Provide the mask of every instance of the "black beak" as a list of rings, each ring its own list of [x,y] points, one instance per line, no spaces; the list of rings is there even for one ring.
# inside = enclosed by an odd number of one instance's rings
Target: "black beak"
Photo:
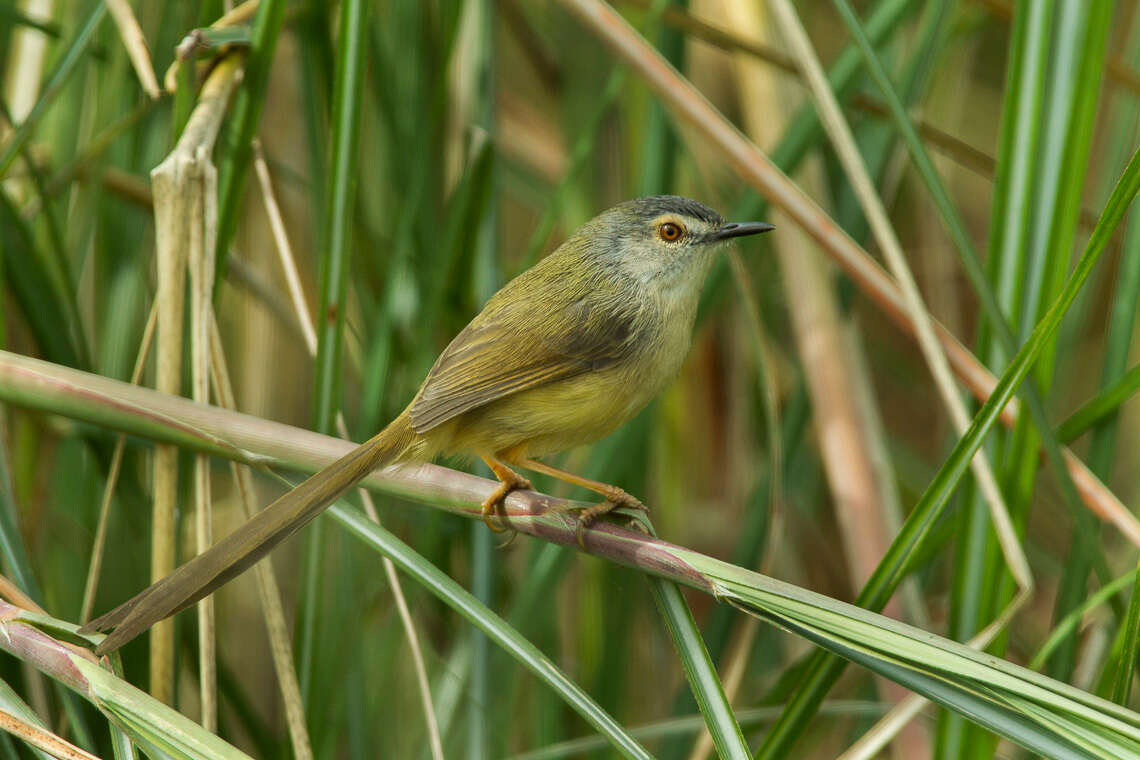
[[[746,222],[742,223],[729,223],[725,224],[718,230],[711,235],[712,240],[717,241],[746,236],[767,232],[775,229],[773,225],[761,222]]]

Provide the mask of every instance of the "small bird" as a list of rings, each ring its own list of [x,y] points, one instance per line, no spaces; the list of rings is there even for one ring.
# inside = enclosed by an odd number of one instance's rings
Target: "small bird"
[[[770,231],[773,225],[757,222],[727,223],[711,208],[685,197],[662,195],[631,200],[611,208],[580,227],[559,248],[501,288],[441,354],[407,408],[378,434],[286,493],[225,538],[117,608],[85,625],[87,632],[114,629],[94,650],[100,655],[118,648],[155,623],[197,602],[257,562],[373,470],[396,462],[427,461],[440,454],[460,453],[481,456],[501,483],[482,504],[483,519],[492,530],[503,531],[493,520],[508,493],[531,485],[510,466],[546,474],[601,494],[605,501],[581,512],[577,539],[584,547],[583,530],[598,517],[618,507],[646,509],[639,501],[620,488],[557,469],[535,458],[598,440],[629,420],[677,376],[690,344],[701,288],[719,247],[729,239]]]

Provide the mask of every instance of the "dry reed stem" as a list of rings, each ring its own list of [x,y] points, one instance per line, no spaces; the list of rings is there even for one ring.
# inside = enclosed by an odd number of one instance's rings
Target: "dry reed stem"
[[[60,760],[101,760],[98,757],[74,745],[53,733],[39,726],[29,723],[6,711],[0,709],[0,729]]]
[[[291,640],[278,585],[269,559],[256,564],[253,568],[270,644],[271,657],[280,689],[295,760],[312,760],[313,754],[307,728],[306,715],[295,670]],[[225,409],[236,410],[236,401],[215,316],[211,310],[210,326],[211,368],[214,391],[219,405]],[[233,462],[231,468],[244,518],[248,520],[254,515],[255,491],[251,474],[247,466]]]
[[[190,322],[192,398],[199,403],[209,403],[210,369],[210,331],[217,231],[217,171],[210,159],[210,149],[199,145],[195,155],[196,175],[193,190],[194,213],[190,221],[190,247],[188,259],[191,296]],[[214,600],[211,594],[198,603],[199,686],[201,705],[201,724],[208,731],[215,732],[217,725],[216,621]],[[194,462],[195,529],[197,553],[205,552],[213,544],[212,510],[209,455],[198,453]]]
[[[6,576],[0,574],[0,596],[15,605],[24,609],[42,614],[46,614],[45,610],[19,587]]]
[[[198,101],[173,152],[151,173],[154,198],[158,281],[156,299],[158,303],[156,388],[175,395],[181,391],[181,370],[184,288],[190,247],[199,248],[211,237],[205,226],[217,213],[206,211],[215,198],[207,199],[209,157],[231,95],[242,76],[237,60],[233,56],[220,61],[203,87]],[[152,529],[152,580],[157,581],[174,570],[176,555],[174,541],[178,475],[178,447],[164,444],[156,446],[154,473],[154,513]],[[150,672],[151,693],[162,702],[171,703],[173,682],[173,625],[166,620],[151,629]],[[203,684],[210,683],[210,664],[203,662]],[[203,709],[211,706],[204,700]]]
[[[820,208],[688,82],[681,76],[614,10],[598,0],[560,0],[577,17],[641,76],[664,104],[719,151],[726,163],[805,231],[841,266],[857,286],[904,330],[913,333],[914,328],[907,315],[898,289],[888,274]],[[1133,544],[1140,547],[1140,522],[1067,447],[1062,453],[1084,503],[1101,519],[1112,524]],[[986,400],[995,387],[996,379],[942,324],[934,323],[936,334],[958,376],[979,400]],[[1019,407],[1014,399],[1002,411],[1001,419],[1007,426],[1015,423]]]
[[[159,99],[161,93],[145,39],[134,14],[127,0],[106,0],[107,7],[113,18],[128,56],[144,90],[151,99]]]
[[[317,351],[317,338],[313,321],[302,287],[300,277],[273,188],[269,170],[259,141],[255,140],[253,148],[255,170],[296,316],[305,339],[306,348],[311,358],[315,359]],[[411,650],[412,660],[429,739],[433,760],[444,760],[443,747],[419,640],[394,563],[387,557],[382,557],[382,565],[391,588],[399,617]],[[358,488],[358,492],[368,518],[379,526],[380,520],[370,493],[365,488]],[[336,417],[337,434],[344,440],[351,440],[342,411],[338,410]]]

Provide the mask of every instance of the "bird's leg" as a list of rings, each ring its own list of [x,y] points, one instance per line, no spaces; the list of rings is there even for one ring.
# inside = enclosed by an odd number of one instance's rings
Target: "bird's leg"
[[[492,519],[493,514],[501,517],[505,524],[505,510],[502,509],[505,498],[512,491],[518,489],[528,489],[532,487],[530,481],[516,473],[497,459],[481,455],[481,457],[500,482],[499,486],[482,502],[481,508],[483,520],[492,531],[501,533],[506,531],[509,527],[501,527],[496,525]]]
[[[580,511],[576,537],[580,546],[585,549],[583,532],[599,517],[619,508],[628,508],[648,513],[648,509],[642,502],[619,487],[586,478],[554,467],[534,459],[521,458],[510,460],[512,464],[522,468],[548,475],[555,478],[593,491],[603,496],[605,501]]]

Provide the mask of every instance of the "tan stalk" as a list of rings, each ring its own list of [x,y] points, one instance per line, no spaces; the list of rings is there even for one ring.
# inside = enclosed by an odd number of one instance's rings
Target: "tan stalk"
[[[144,90],[151,99],[158,99],[161,94],[147,45],[139,24],[127,0],[106,0],[107,7],[113,18],[128,56]]]
[[[844,270],[859,288],[899,325],[912,333],[914,329],[904,306],[902,296],[892,278],[857,244],[832,219],[698,92],[691,83],[678,74],[621,16],[600,0],[559,0],[618,55],[632,67],[669,110],[690,126],[718,151],[729,166],[813,238]],[[1062,455],[1084,503],[1101,519],[1112,524],[1134,545],[1140,546],[1140,522],[1067,447]],[[935,332],[955,372],[979,400],[987,399],[997,380],[963,345],[940,324],[934,323]],[[1003,424],[1012,425],[1018,414],[1018,404],[1013,400],[1002,411]]]
[[[46,614],[44,609],[6,576],[0,575],[0,597],[21,608],[39,613]]]
[[[0,84],[0,88],[4,91],[8,113],[13,125],[21,123],[28,115],[39,97],[44,67],[51,38],[30,27],[17,24],[12,27],[12,37],[8,57],[9,61],[6,80]],[[38,19],[51,19],[53,0],[30,0],[22,4],[21,9],[28,17]]]
[[[312,760],[313,754],[307,730],[306,716],[295,670],[291,639],[281,599],[281,594],[270,561],[266,560],[256,564],[253,571],[256,578],[270,645],[271,656],[280,689],[295,760]],[[216,320],[211,310],[210,331],[211,360],[210,365],[216,399],[223,409],[236,410],[236,402]],[[249,467],[233,462],[231,468],[244,518],[248,520],[254,515],[255,491]]]
[[[0,709],[0,729],[60,760],[100,760],[98,757],[74,745],[53,733],[41,727],[27,722],[10,713]]]
[[[210,331],[217,231],[217,171],[210,159],[210,149],[200,145],[195,152],[193,195],[193,214],[190,220],[190,249],[188,258],[191,294],[190,326],[192,366],[191,371],[192,397],[197,403],[209,404],[210,368]],[[207,731],[216,732],[217,723],[216,621],[214,600],[211,595],[198,602],[199,685],[201,705],[201,724]],[[194,466],[196,547],[197,554],[206,551],[214,543],[211,511],[210,464],[208,455],[200,453],[195,456]]]
[[[269,172],[259,140],[254,142],[254,165],[274,238],[298,322],[300,323],[310,357],[315,359],[317,351],[317,338],[313,321],[307,305],[296,263],[273,188]],[[394,563],[387,557],[383,557],[382,562],[409,646],[426,723],[433,760],[444,760],[443,747],[419,640]],[[359,487],[358,491],[367,515],[372,522],[381,524],[370,493]],[[343,413],[338,410],[336,419],[337,433],[343,440],[350,440]]]
[[[204,199],[206,167],[230,98],[242,75],[237,57],[229,57],[219,62],[202,88],[198,102],[173,152],[151,173],[154,198],[158,279],[156,299],[159,305],[157,332],[157,389],[176,395],[181,391],[181,369],[184,290],[189,249],[206,245],[211,237],[206,228],[208,202]],[[156,446],[154,473],[154,514],[152,530],[152,579],[157,580],[173,571],[176,551],[174,543],[178,472],[178,447],[164,444]],[[150,658],[151,693],[163,702],[171,702],[173,682],[173,626],[170,620],[152,628]],[[211,663],[203,662],[202,688],[209,687]],[[200,343],[200,325],[193,340]],[[202,702],[205,711],[212,699]]]

